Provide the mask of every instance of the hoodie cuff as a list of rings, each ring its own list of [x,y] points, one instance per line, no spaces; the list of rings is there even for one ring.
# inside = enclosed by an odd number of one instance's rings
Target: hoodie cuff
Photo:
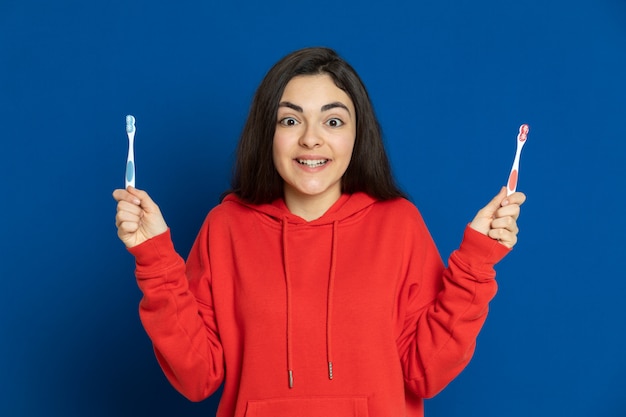
[[[182,259],[176,252],[171,237],[170,228],[167,231],[148,240],[136,246],[126,249],[135,257],[136,267],[136,274],[138,279],[159,275],[163,271],[169,269],[177,264]]]
[[[473,229],[468,224],[465,228],[463,240],[459,248],[456,252],[456,256],[466,265],[473,269],[488,273],[492,271],[494,266],[508,254],[511,250],[496,240]]]

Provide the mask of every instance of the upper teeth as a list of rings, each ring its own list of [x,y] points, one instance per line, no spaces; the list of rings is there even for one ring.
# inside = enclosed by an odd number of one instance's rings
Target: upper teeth
[[[319,160],[298,160],[299,163],[311,167],[315,167],[320,166],[325,164],[329,160],[323,159]]]

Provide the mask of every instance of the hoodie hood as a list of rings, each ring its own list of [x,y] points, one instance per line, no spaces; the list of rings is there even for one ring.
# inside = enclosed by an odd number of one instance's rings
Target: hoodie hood
[[[340,222],[359,213],[373,204],[378,200],[364,193],[359,192],[352,194],[342,194],[340,198],[319,218],[312,221],[308,221],[290,212],[282,198],[278,199],[271,203],[258,205],[251,204],[244,201],[234,194],[230,194],[225,197],[223,201],[232,201],[264,214],[271,218],[281,221],[286,219],[289,223],[294,224],[314,226],[331,224],[336,221]]]
[[[371,206],[378,200],[366,194],[361,192],[352,194],[343,194],[321,217],[312,221],[308,221],[290,212],[283,199],[278,199],[271,203],[258,205],[247,203],[234,194],[229,194],[224,198],[224,202],[229,201],[243,205],[264,215],[280,224],[282,228],[282,254],[285,279],[286,299],[286,350],[287,354],[286,363],[289,389],[294,387],[294,381],[292,334],[293,323],[292,314],[292,272],[289,267],[289,232],[292,227],[312,227],[332,225],[332,232],[330,245],[331,251],[331,258],[326,299],[326,355],[328,367],[327,371],[329,380],[333,380],[332,330],[333,293],[337,258],[337,236],[340,223],[365,212]]]

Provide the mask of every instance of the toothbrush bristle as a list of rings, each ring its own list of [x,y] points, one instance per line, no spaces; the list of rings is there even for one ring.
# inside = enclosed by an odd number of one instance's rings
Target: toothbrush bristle
[[[527,136],[529,132],[529,126],[526,124],[522,124],[519,129],[518,140],[523,142],[524,141],[527,139]]]
[[[529,126],[526,124],[522,124],[520,127],[520,132],[524,134],[528,134],[529,130]]]
[[[134,133],[135,129],[135,120],[134,116],[130,115],[127,115],[126,118],[126,129],[127,133]]]

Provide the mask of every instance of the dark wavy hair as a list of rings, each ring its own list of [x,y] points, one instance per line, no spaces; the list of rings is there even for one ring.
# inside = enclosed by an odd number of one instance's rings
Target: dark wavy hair
[[[385,200],[406,196],[395,183],[382,139],[382,132],[365,86],[355,70],[332,49],[319,47],[298,50],[284,57],[271,68],[260,84],[254,96],[248,117],[243,129],[239,142],[231,186],[234,193],[247,202],[254,204],[269,203],[283,196],[283,181],[274,166],[272,149],[279,103],[288,82],[295,76],[327,74],[333,79],[336,86],[346,92],[354,104],[357,122],[355,143],[350,163],[341,181],[342,192],[350,194],[360,191],[380,200]]]

